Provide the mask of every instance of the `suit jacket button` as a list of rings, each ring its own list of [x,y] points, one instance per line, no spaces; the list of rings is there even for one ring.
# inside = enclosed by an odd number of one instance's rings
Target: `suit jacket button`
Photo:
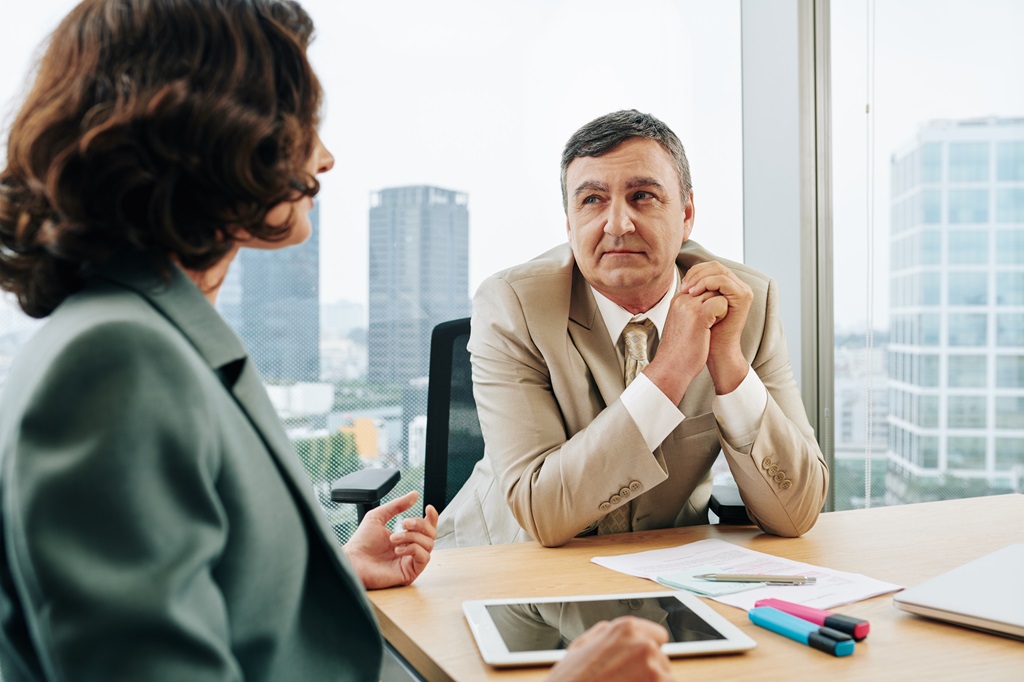
[[[599,511],[603,512],[607,512],[611,509],[611,505],[609,502],[605,501],[606,502],[602,502],[599,506]]]
[[[792,485],[792,481],[788,479],[784,479],[780,484],[780,488],[784,490],[788,490]]]
[[[762,461],[762,468],[767,469],[772,466],[774,462],[773,461],[771,457],[765,457]]]
[[[782,471],[781,471],[776,474],[775,474],[773,478],[774,478],[775,482],[780,483],[786,479],[786,472]]]
[[[622,487],[619,492],[619,496],[624,499],[628,499],[631,495],[631,490],[627,487]]]
[[[638,481],[632,481],[629,486],[630,490],[634,493],[640,492],[643,488],[642,484]]]
[[[768,475],[771,476],[775,476],[777,473],[779,469],[777,465],[771,465],[767,470]]]
[[[622,499],[619,495],[615,494],[617,495],[612,495],[609,501],[611,504],[616,505],[620,503]]]

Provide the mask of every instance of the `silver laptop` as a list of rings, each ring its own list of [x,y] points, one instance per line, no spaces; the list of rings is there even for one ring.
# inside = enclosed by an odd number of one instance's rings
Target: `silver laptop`
[[[924,616],[1019,639],[1024,639],[1024,543],[1010,545],[894,595],[894,605],[903,610]]]

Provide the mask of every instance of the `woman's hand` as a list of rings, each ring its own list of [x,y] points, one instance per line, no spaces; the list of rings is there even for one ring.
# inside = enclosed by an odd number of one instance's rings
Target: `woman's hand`
[[[425,518],[403,518],[402,528],[393,532],[385,525],[395,516],[411,508],[418,498],[418,492],[412,491],[367,513],[344,549],[349,560],[366,589],[377,589],[410,584],[420,575],[429,562],[437,532],[438,513],[432,505],[427,505]]]

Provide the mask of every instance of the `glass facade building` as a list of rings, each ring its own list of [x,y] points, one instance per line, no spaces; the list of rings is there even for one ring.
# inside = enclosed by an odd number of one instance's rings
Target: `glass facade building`
[[[276,250],[240,249],[218,294],[218,308],[228,323],[236,330],[265,383],[278,385],[320,381],[320,346],[319,265],[320,248],[319,202],[315,202],[310,215],[313,229],[310,237],[304,244]]]
[[[898,503],[1017,490],[1024,474],[1024,119],[987,118],[951,121],[934,121],[922,127],[913,141],[892,157],[891,330],[888,364],[890,395],[887,502]]]
[[[427,375],[431,331],[437,323],[470,315],[469,284],[469,223],[467,194],[428,186],[409,186],[385,189],[372,193],[369,220],[368,380],[372,384],[406,384],[409,380]]]

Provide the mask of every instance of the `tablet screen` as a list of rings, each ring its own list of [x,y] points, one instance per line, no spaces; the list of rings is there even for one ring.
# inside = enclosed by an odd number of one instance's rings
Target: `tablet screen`
[[[679,591],[668,592],[525,599],[483,600],[464,602],[464,610],[485,661],[493,665],[522,665],[558,661],[572,641],[596,623],[627,615],[647,619],[662,625],[669,631],[669,642],[663,648],[668,655],[675,656],[734,652],[752,648],[756,644],[732,624],[692,594]]]
[[[725,639],[717,630],[674,596],[621,599],[602,599],[584,602],[564,601],[486,605],[487,610],[510,652],[565,648],[577,636],[598,622],[626,615],[631,615],[661,623],[669,630],[669,642],[681,642],[719,640]]]

